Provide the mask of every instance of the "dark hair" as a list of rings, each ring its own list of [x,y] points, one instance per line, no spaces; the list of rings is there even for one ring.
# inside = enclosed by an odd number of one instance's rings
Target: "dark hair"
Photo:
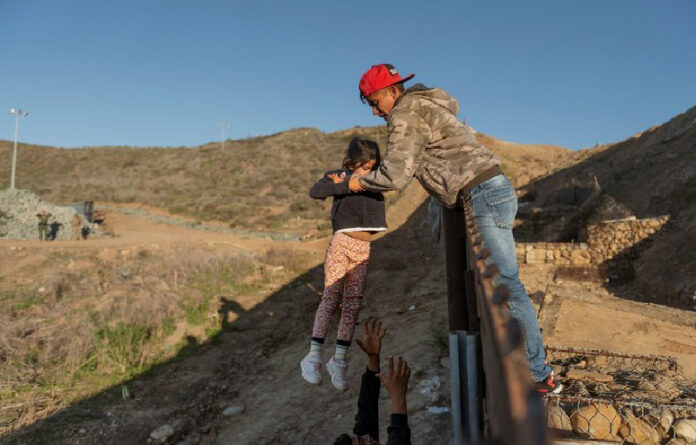
[[[334,443],[334,445],[352,445],[352,441],[351,437],[347,434],[344,433],[337,437]]]
[[[380,153],[378,144],[375,141],[367,139],[353,138],[350,142],[343,161],[343,168],[352,170],[374,159],[376,162],[372,170],[376,169],[380,162]]]
[[[389,86],[396,87],[399,92],[399,93],[403,93],[405,89],[404,84],[404,82],[402,81]],[[359,93],[360,99],[362,103],[366,103],[367,101],[367,97],[363,95],[362,90],[359,89]],[[386,63],[383,64],[388,70],[393,70],[395,69],[394,65]]]

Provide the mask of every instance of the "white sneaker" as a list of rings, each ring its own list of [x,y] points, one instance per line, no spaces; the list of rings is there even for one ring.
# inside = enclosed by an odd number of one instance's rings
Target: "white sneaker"
[[[308,382],[316,385],[321,383],[322,377],[320,372],[321,358],[317,355],[313,355],[309,353],[300,362],[302,377]]]
[[[347,365],[344,361],[337,361],[333,356],[326,364],[326,368],[331,377],[331,381],[334,387],[339,390],[344,391],[347,389],[346,375]]]

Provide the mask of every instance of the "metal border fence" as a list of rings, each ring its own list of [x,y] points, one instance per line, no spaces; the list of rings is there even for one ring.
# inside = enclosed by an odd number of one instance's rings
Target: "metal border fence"
[[[506,287],[494,285],[498,266],[489,263],[490,252],[485,246],[474,218],[471,203],[467,201],[463,208],[449,209],[443,208],[450,336],[450,360],[452,395],[453,434],[455,445],[487,443],[526,445],[545,445],[550,443],[546,422],[546,413],[541,396],[534,390],[524,349],[523,332],[518,322],[511,316],[507,306],[508,292]]]
[[[452,399],[453,441],[455,445],[495,444],[508,445],[551,445],[549,422],[554,425],[554,435],[563,443],[592,443],[585,440],[609,440],[613,442],[656,445],[669,440],[696,440],[696,390],[691,383],[684,381],[677,397],[669,400],[634,397],[631,391],[654,387],[659,379],[666,379],[671,387],[683,377],[673,357],[624,354],[579,348],[547,347],[549,363],[558,366],[557,359],[572,361],[556,377],[566,379],[569,391],[560,395],[548,394],[544,400],[534,389],[525,352],[522,328],[510,314],[507,303],[509,296],[506,286],[496,286],[497,266],[490,261],[490,252],[485,245],[473,215],[472,203],[466,200],[463,208],[443,209],[442,218],[445,242],[449,321],[450,364]],[[614,379],[615,388],[623,381],[628,382],[626,389],[612,394],[595,390],[603,384],[586,383],[587,394],[572,394],[572,387],[582,385],[580,380],[568,379],[567,368],[581,368],[598,356],[604,364],[602,371],[586,369],[587,374]],[[559,424],[564,431],[557,436]],[[615,370],[608,375],[607,367]]]

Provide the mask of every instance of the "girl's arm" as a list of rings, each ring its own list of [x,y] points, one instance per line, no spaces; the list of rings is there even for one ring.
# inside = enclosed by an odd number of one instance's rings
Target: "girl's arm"
[[[334,171],[330,172],[326,172],[323,178],[312,187],[309,193],[311,198],[318,199],[325,199],[330,196],[348,195],[351,193],[348,187],[348,181],[346,180],[336,183],[329,177],[330,174],[335,173],[342,173],[339,171]]]

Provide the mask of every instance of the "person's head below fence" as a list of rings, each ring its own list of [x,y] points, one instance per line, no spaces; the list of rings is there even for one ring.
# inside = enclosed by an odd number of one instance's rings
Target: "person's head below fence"
[[[378,168],[380,161],[380,153],[378,144],[374,141],[367,139],[354,138],[350,142],[343,161],[343,167],[353,172],[354,175],[363,176],[373,170]]]
[[[372,109],[373,115],[379,116],[386,120],[397,100],[404,93],[404,83],[414,77],[414,74],[402,78],[394,66],[390,64],[374,65],[362,75],[359,85],[360,97],[361,101],[368,104]]]
[[[335,441],[333,445],[378,445],[379,443],[372,440],[369,436],[365,437],[351,436],[347,434],[343,434],[338,437]]]
[[[383,386],[389,395],[391,406],[390,427],[388,431],[388,443],[395,445],[411,445],[411,433],[408,425],[406,397],[411,370],[406,360],[402,357],[387,357],[385,370],[380,370],[380,357],[382,341],[388,331],[377,318],[363,321],[363,337],[355,341],[367,357],[366,369],[363,375],[359,393],[358,408],[352,434],[343,433],[334,440],[333,445],[379,445],[379,399],[380,387]]]

